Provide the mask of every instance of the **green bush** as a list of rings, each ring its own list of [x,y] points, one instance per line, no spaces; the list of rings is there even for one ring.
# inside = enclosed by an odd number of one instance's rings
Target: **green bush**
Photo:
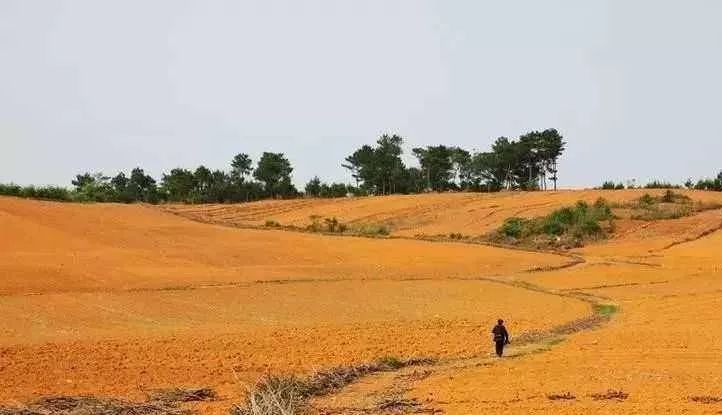
[[[647,189],[679,189],[682,187],[681,185],[673,184],[666,182],[655,180],[651,182],[646,184],[645,187]]]
[[[605,229],[601,224],[608,221],[610,226],[613,216],[610,205],[605,200],[600,198],[592,206],[581,200],[573,207],[564,207],[551,212],[547,216],[530,219],[515,217],[506,219],[497,233],[505,238],[512,238],[518,241],[527,240],[532,241],[540,238],[554,244],[568,241],[570,245],[579,246],[581,240],[588,238],[597,238],[604,235]]]
[[[0,195],[46,200],[61,201],[70,201],[74,199],[72,192],[65,188],[56,186],[24,186],[24,187],[14,184],[0,184]]]
[[[605,181],[602,185],[601,189],[606,190],[614,190],[616,187],[615,183],[611,181]]]
[[[502,226],[501,231],[504,235],[515,238],[521,238],[527,220],[517,217],[512,217],[505,220]]]
[[[639,198],[639,204],[643,206],[649,206],[655,204],[656,201],[654,197],[653,197],[649,194],[645,193],[642,197]]]
[[[359,235],[374,236],[384,236],[389,235],[390,231],[389,231],[388,227],[382,224],[366,224],[360,226],[353,229],[353,232]]]

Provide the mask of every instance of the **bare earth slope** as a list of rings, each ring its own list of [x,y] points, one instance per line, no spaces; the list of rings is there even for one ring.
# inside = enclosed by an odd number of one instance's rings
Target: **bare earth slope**
[[[570,257],[455,243],[325,236],[284,231],[235,228],[262,225],[267,219],[302,226],[311,214],[387,224],[400,236],[487,232],[510,215],[537,215],[581,199],[633,200],[644,192],[567,192],[493,195],[453,194],[324,201],[288,201],[226,206],[172,206],[173,216],[158,208],[133,205],[73,205],[0,198],[0,401],[13,402],[50,394],[96,394],[138,398],[150,387],[211,386],[221,393],[221,401],[201,409],[223,414],[241,395],[243,385],[268,371],[306,373],[317,368],[366,361],[385,355],[437,357],[440,362],[427,368],[373,375],[313,403],[331,413],[384,413],[378,402],[392,394],[400,409],[458,414],[719,413],[722,404],[694,402],[693,396],[722,397],[720,293],[722,289],[722,211],[714,210],[681,219],[642,223],[625,221],[611,240],[573,251],[585,261],[568,268]],[[550,330],[591,314],[589,301],[618,304],[619,312],[599,328],[555,337],[553,341],[512,344],[508,359],[491,358],[488,331],[496,317],[507,317],[513,338]],[[630,394],[625,400],[595,400],[591,395],[613,389]],[[693,199],[722,202],[722,193],[688,192]],[[547,395],[568,393],[576,399],[551,401]]]
[[[487,345],[477,342],[488,321],[512,312],[518,303],[537,305],[517,314],[515,329],[524,330],[549,327],[588,312],[584,304],[476,279],[517,273],[540,267],[560,266],[570,261],[566,257],[468,245],[324,236],[277,231],[244,230],[196,223],[150,207],[104,204],[79,205],[0,198],[0,316],[0,400],[23,400],[39,395],[88,393],[136,397],[148,388],[184,385],[212,386],[232,399],[243,391],[236,378],[250,382],[268,370],[298,370],[370,360],[383,355],[450,355],[479,353]]]
[[[278,201],[263,201],[245,204],[217,205],[173,205],[165,207],[169,211],[198,221],[248,227],[262,226],[270,220],[286,225],[304,227],[311,223],[311,216],[335,218],[346,224],[386,224],[394,235],[401,236],[431,235],[457,233],[468,235],[480,235],[495,229],[507,218],[513,216],[530,217],[542,215],[560,207],[573,205],[581,199],[591,204],[601,196],[611,202],[624,202],[633,200],[645,194],[660,195],[664,190],[631,190],[615,191],[586,190],[582,191],[477,193],[455,193],[331,199],[309,199]],[[722,195],[714,192],[679,191],[697,200],[722,202]]]

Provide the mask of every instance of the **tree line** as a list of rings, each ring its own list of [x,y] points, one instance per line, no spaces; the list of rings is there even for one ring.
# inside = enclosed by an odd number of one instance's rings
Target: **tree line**
[[[664,181],[654,180],[642,186],[637,186],[635,180],[628,181],[626,185],[620,182],[616,183],[613,181],[606,181],[597,189],[610,190],[636,189],[640,188],[653,189],[679,189],[686,188],[690,190],[718,191],[722,191],[722,171],[720,171],[716,177],[700,179],[695,182],[690,178],[685,181],[684,184],[675,184]]]
[[[0,194],[23,197],[68,201],[93,202],[118,202],[122,203],[143,202],[149,203],[170,202],[193,203],[219,203],[252,201],[267,198],[287,198],[296,197],[300,194],[291,182],[293,169],[290,162],[283,153],[264,152],[254,169],[252,160],[247,154],[241,153],[235,156],[231,161],[229,170],[212,170],[202,165],[193,170],[182,168],[176,168],[162,175],[161,180],[157,181],[140,167],[135,168],[127,174],[123,171],[112,177],[99,173],[88,173],[78,174],[72,181],[73,189],[54,186],[38,187],[34,186],[0,185]]]
[[[55,186],[20,186],[12,184],[0,184],[0,194],[31,198],[71,201],[115,202],[128,203],[137,202],[222,203],[247,202],[270,198],[320,197],[325,198],[344,197],[348,195],[379,195],[450,191],[494,192],[504,190],[539,190],[556,189],[558,181],[558,161],[565,149],[566,143],[557,129],[532,131],[513,139],[498,137],[486,151],[472,153],[460,147],[440,145],[412,148],[411,153],[418,162],[418,166],[406,166],[402,159],[404,138],[398,135],[381,135],[375,143],[361,146],[344,159],[341,166],[350,171],[354,184],[324,182],[318,177],[313,177],[300,193],[292,183],[293,166],[284,153],[264,152],[255,165],[249,154],[240,153],[231,159],[227,170],[212,170],[202,165],[194,169],[174,168],[157,180],[138,167],[127,173],[121,172],[112,177],[99,173],[79,173],[72,181],[72,189]],[[722,191],[722,171],[716,178],[684,183],[690,189]],[[609,189],[626,187],[610,181],[603,184],[602,188]],[[654,181],[646,187],[669,187],[678,186]]]
[[[342,166],[350,171],[355,184],[326,183],[316,176],[305,185],[304,192],[299,192],[292,183],[293,166],[283,153],[264,152],[254,167],[252,158],[246,153],[237,154],[231,161],[228,170],[212,170],[202,165],[194,169],[174,168],[157,180],[138,167],[111,177],[101,173],[79,173],[72,181],[72,189],[55,186],[38,187],[34,186],[0,185],[0,194],[34,198],[58,200],[131,203],[136,202],[157,203],[161,202],[206,203],[246,202],[268,198],[323,197],[343,197],[349,195],[383,195],[455,190],[476,191],[498,191],[504,189],[534,190],[547,188],[547,180],[557,184],[557,160],[563,153],[565,144],[560,134],[554,129],[526,133],[514,141],[502,136],[496,140],[489,151],[473,154],[459,147],[441,145],[413,148],[412,153],[418,161],[419,167],[407,167],[402,160],[404,139],[398,135],[383,135],[372,145],[364,145],[345,158]]]
[[[428,191],[462,190],[469,191],[530,190],[547,190],[550,181],[556,190],[558,178],[557,164],[567,144],[555,128],[542,131],[532,131],[514,140],[504,137],[497,138],[489,151],[472,154],[463,148],[443,145],[412,148],[412,153],[418,161],[420,167],[406,167],[401,159],[403,138],[397,135],[382,135],[374,145],[364,145],[348,156],[342,166],[350,171],[356,182],[356,187],[367,194],[417,193]]]

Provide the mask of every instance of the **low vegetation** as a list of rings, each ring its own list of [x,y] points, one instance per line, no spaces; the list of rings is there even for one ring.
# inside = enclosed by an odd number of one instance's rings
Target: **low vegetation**
[[[690,190],[718,191],[722,191],[722,171],[720,171],[716,177],[700,179],[696,182],[691,179],[687,179],[683,185],[659,180],[654,180],[642,186],[637,186],[635,180],[628,181],[626,187],[622,182],[606,181],[599,187],[596,189],[609,190],[617,190],[642,188],[647,189],[669,189],[669,190],[686,188]]]
[[[722,404],[722,397],[705,395],[706,396],[690,396],[688,399],[692,402],[704,404]]]
[[[56,186],[21,186],[13,184],[0,184],[0,195],[12,196],[16,197],[27,198],[42,200],[69,201],[75,200],[74,199],[72,192],[65,188]]]
[[[172,388],[168,389],[160,389],[151,391],[147,394],[149,402],[150,401],[172,403],[210,401],[217,398],[216,392],[210,388]]]
[[[574,207],[567,207],[556,210],[546,216],[528,219],[526,218],[514,217],[506,219],[501,228],[490,236],[493,241],[517,245],[531,245],[537,247],[554,247],[565,248],[582,246],[586,240],[604,238],[613,228],[613,216],[610,205],[603,199],[598,199],[592,206],[580,200]]]
[[[618,312],[618,306],[611,304],[595,304],[594,307],[595,314],[605,318],[609,318]]]
[[[629,394],[621,390],[609,390],[602,393],[595,393],[590,395],[591,398],[598,401],[603,400],[611,400],[622,401],[626,400],[629,396]]]
[[[671,190],[667,190],[662,196],[653,196],[649,194],[645,194],[635,201],[613,205],[614,209],[626,210],[630,219],[647,221],[677,219],[695,214],[706,210],[719,209],[722,205],[715,203],[694,202],[691,198],[683,194],[675,192]]]
[[[316,215],[309,216],[311,223],[304,227],[289,225],[283,225],[274,220],[266,220],[265,227],[270,228],[276,228],[295,231],[306,232],[329,234],[339,234],[374,237],[389,235],[390,231],[387,225],[373,223],[350,225],[341,222],[335,217],[323,217]]]
[[[91,415],[95,414],[112,415],[192,415],[196,412],[179,407],[179,401],[163,400],[152,400],[145,402],[133,402],[115,399],[104,399],[88,396],[62,397],[53,397],[43,398],[22,407],[0,407],[0,415]]]
[[[570,392],[563,392],[565,393],[549,394],[547,395],[547,399],[550,400],[555,401],[560,400],[564,401],[565,400],[575,400],[576,396]]]
[[[600,188],[600,189],[605,190],[624,190],[625,188],[624,184],[622,183],[616,183],[612,181],[607,181],[605,182],[604,182]]]
[[[268,375],[262,379],[253,387],[248,390],[245,400],[231,409],[231,415],[279,415],[302,414],[309,412],[308,399],[312,397],[326,395],[343,387],[355,381],[361,377],[378,372],[398,370],[403,367],[430,364],[434,361],[430,359],[420,358],[406,360],[391,356],[386,356],[372,363],[355,366],[343,366],[317,372],[306,378],[299,377],[292,375]]]

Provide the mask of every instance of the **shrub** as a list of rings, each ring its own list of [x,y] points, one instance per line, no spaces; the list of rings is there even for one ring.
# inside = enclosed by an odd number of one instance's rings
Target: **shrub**
[[[615,183],[611,181],[605,181],[602,185],[601,189],[606,190],[614,190],[616,187]]]
[[[230,410],[232,415],[289,415],[303,413],[306,407],[306,401],[302,391],[304,386],[302,381],[293,376],[280,376],[268,375],[257,383],[255,387],[248,391],[244,404],[236,406]]]
[[[505,236],[516,238],[521,238],[525,226],[526,220],[522,218],[516,217],[512,217],[505,220],[502,226],[501,231]]]
[[[646,189],[678,189],[682,187],[682,186],[675,184],[670,184],[672,183],[662,181],[654,180],[654,181],[647,183],[645,186]]]
[[[353,232],[359,235],[374,236],[384,236],[389,235],[390,232],[387,226],[382,224],[366,224],[353,228]]]
[[[650,194],[646,193],[643,196],[638,199],[640,205],[645,206],[649,206],[654,204],[655,203],[655,199]]]
[[[578,201],[574,207],[563,207],[552,212],[546,216],[529,219],[515,217],[507,218],[495,235],[514,239],[516,243],[523,240],[538,243],[540,238],[554,245],[559,244],[575,246],[581,246],[584,239],[589,238],[597,238],[605,234],[605,229],[602,225],[602,222],[608,221],[611,228],[613,216],[610,205],[604,199],[600,198],[591,206],[583,201]]]
[[[683,194],[677,193],[671,190],[667,190],[662,196],[656,197],[646,194],[634,202],[621,205],[632,210],[631,218],[637,220],[646,220],[644,221],[675,219],[688,216],[701,211],[719,208],[719,205],[714,203],[693,203],[691,198]]]
[[[28,186],[22,187],[15,184],[0,184],[0,195],[12,196],[26,198],[60,201],[69,201],[73,200],[73,194],[68,189],[57,186]]]
[[[624,190],[625,188],[624,184],[620,182],[615,184],[613,181],[606,181],[602,184],[601,189],[604,190]]]
[[[262,379],[252,388],[247,393],[244,402],[233,407],[230,411],[230,415],[296,415],[308,413],[308,399],[315,396],[323,396],[341,388],[355,381],[363,376],[379,372],[397,370],[404,367],[434,363],[431,359],[420,358],[404,360],[391,356],[383,357],[372,363],[355,366],[342,366],[316,372],[306,378],[301,378],[291,375],[286,376],[268,375]]]
[[[691,201],[691,198],[685,195],[673,192],[672,190],[667,190],[664,195],[659,200],[664,203],[686,203]]]

